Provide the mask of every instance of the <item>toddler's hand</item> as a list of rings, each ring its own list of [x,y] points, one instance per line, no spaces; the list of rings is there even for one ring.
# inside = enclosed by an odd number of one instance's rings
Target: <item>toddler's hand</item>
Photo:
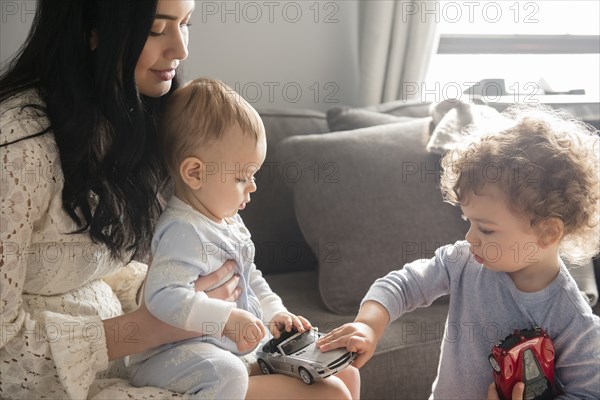
[[[357,358],[353,361],[352,365],[358,368],[362,367],[372,356],[376,348],[377,340],[374,330],[367,324],[360,322],[348,323],[337,328],[318,340],[317,345],[323,352],[344,347],[349,351],[354,352],[358,354]]]
[[[524,383],[518,382],[514,387],[512,393],[512,400],[519,400],[523,399],[524,389]],[[496,389],[495,383],[493,383],[488,387],[487,400],[499,400],[500,398]]]
[[[310,322],[302,316],[297,316],[293,314],[286,311],[277,313],[271,320],[269,324],[269,329],[272,335],[276,338],[280,337],[281,333],[286,332],[290,332],[294,326],[298,332],[303,332],[312,329]]]
[[[241,352],[245,352],[253,350],[259,343],[266,334],[266,329],[262,322],[252,314],[246,311],[240,309],[234,308],[231,313],[225,325],[223,335],[227,337],[237,344],[237,349]]]

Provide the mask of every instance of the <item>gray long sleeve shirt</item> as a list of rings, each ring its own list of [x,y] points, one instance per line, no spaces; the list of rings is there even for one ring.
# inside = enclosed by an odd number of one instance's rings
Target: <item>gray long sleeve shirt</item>
[[[389,313],[391,321],[416,308],[430,305],[437,297],[450,294],[449,310],[438,369],[438,374],[432,388],[432,399],[484,399],[493,377],[488,357],[494,344],[503,339],[517,329],[526,329],[536,324],[547,331],[554,342],[555,350],[555,373],[564,386],[564,399],[600,399],[600,318],[593,313],[564,264],[555,280],[541,291],[529,293],[519,291],[506,273],[491,272],[472,259],[468,243],[463,241],[439,248],[432,259],[414,261],[378,280],[373,284],[363,301],[374,300],[383,305]]]

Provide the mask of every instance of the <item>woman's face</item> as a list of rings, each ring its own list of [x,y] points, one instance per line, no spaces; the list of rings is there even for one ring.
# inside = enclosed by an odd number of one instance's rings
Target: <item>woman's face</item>
[[[188,54],[187,48],[188,42],[188,29],[190,18],[194,8],[194,0],[159,0],[157,7],[157,12],[148,38],[136,65],[135,77],[138,90],[141,94],[152,97],[160,97],[168,92],[180,61],[184,60]]]

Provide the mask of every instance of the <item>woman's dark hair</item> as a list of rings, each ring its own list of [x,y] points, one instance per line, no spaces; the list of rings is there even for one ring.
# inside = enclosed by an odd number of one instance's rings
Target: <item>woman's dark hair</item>
[[[157,193],[166,179],[166,171],[159,154],[156,137],[157,116],[162,104],[168,95],[157,99],[138,94],[134,75],[136,64],[145,44],[155,16],[158,0],[73,0],[69,1],[39,0],[32,28],[26,41],[2,73],[0,80],[0,102],[28,88],[36,88],[45,102],[47,114],[58,146],[64,176],[63,207],[79,228],[76,232],[88,232],[94,241],[106,245],[114,259],[146,255],[154,226],[162,208]],[[92,31],[97,37],[97,47],[91,48]],[[179,86],[174,80],[169,94]]]

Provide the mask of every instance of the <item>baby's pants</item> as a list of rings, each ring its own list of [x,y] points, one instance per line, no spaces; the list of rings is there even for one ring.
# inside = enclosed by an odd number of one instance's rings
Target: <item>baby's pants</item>
[[[197,394],[194,398],[211,399],[244,399],[248,386],[248,371],[242,360],[237,356],[210,343],[199,340],[189,340],[168,346],[162,351],[145,360],[130,366],[131,381],[134,386],[156,386],[180,393]]]

